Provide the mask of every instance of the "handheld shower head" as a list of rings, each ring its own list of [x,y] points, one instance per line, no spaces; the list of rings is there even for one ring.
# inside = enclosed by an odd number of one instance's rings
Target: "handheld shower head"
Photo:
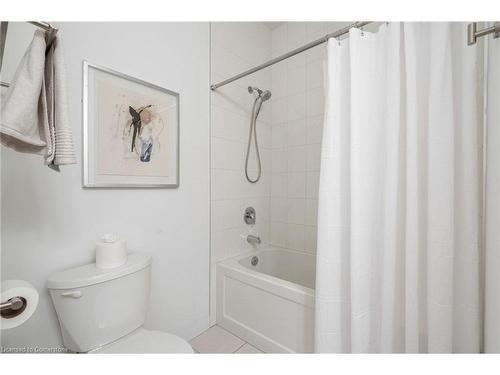
[[[271,97],[271,92],[268,90],[263,91],[260,89],[256,87],[250,86],[248,86],[248,92],[252,94],[252,93],[256,92],[259,98],[261,98],[262,101],[266,101],[270,99]]]
[[[251,183],[256,183],[260,179],[262,170],[259,150],[257,136],[257,132],[256,125],[258,116],[263,103],[271,98],[271,92],[268,90],[263,91],[256,87],[248,86],[248,91],[251,95],[255,93],[250,124],[249,138],[248,140],[246,156],[245,167],[245,173],[247,180]],[[253,180],[249,175],[248,170],[248,166],[250,153],[250,149],[252,140],[252,135],[255,145],[255,150],[258,170],[257,177]]]
[[[262,101],[266,101],[270,99],[272,95],[270,91],[268,90],[266,90],[260,94],[260,96],[262,99]]]

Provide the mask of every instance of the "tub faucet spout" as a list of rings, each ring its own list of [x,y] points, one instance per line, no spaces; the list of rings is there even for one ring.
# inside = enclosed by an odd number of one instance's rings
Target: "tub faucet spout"
[[[259,236],[249,235],[248,234],[247,239],[246,237],[248,243],[253,244],[261,244],[261,240]]]

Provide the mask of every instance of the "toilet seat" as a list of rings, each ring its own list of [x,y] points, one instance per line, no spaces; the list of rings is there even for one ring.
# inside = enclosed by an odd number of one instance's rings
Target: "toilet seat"
[[[111,343],[92,351],[92,353],[193,353],[193,350],[187,341],[184,340],[177,336],[165,332],[150,330],[139,328],[130,334],[112,343]]]

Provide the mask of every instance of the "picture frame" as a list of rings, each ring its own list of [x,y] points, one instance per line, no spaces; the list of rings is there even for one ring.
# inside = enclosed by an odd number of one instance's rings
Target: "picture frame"
[[[83,188],[177,188],[179,184],[179,159],[180,97],[179,93],[84,60],[83,70]]]

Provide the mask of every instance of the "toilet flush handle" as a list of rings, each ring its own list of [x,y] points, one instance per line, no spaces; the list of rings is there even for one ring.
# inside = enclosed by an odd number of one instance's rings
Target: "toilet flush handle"
[[[82,292],[80,291],[70,291],[72,292],[67,292],[61,293],[61,296],[64,297],[69,297],[74,298],[76,299],[81,297],[82,296]]]

